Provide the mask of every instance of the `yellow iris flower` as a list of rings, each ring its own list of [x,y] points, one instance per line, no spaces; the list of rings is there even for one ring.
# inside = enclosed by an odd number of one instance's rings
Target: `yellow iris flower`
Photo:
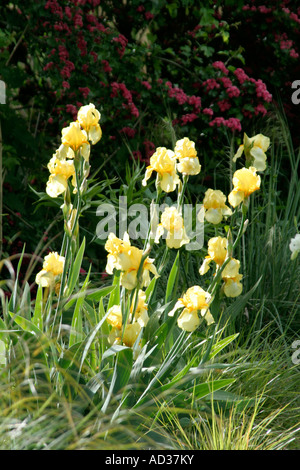
[[[144,252],[137,247],[131,246],[128,235],[126,232],[122,241],[113,234],[110,234],[104,248],[108,251],[106,270],[108,274],[112,274],[114,269],[121,270],[121,276],[120,281],[122,286],[129,290],[133,289],[137,286],[138,280],[137,276]],[[150,271],[155,277],[159,277],[157,271],[153,263],[154,260],[146,257],[143,263],[141,275],[141,287],[148,286],[150,282]]]
[[[186,331],[191,332],[195,330],[199,326],[201,322],[201,318],[199,318],[199,312],[201,317],[204,317],[208,325],[214,322],[213,318],[209,310],[209,303],[211,299],[210,294],[205,291],[199,286],[193,286],[188,289],[185,293],[182,298],[179,298],[174,307],[169,313],[168,316],[173,316],[178,309],[183,308],[183,310],[180,314],[177,320],[177,323],[180,328]]]
[[[171,192],[175,190],[180,181],[178,174],[176,172],[176,160],[174,152],[164,147],[158,147],[155,152],[150,158],[150,164],[151,165],[147,166],[145,176],[142,182],[143,186],[146,186],[148,180],[151,176],[153,171],[157,172],[157,183],[160,184],[161,189],[166,192]]]
[[[243,289],[241,282],[240,282],[243,276],[239,272],[240,265],[240,261],[233,258],[231,258],[227,263],[223,269],[221,275],[224,282],[223,289],[224,292],[227,297],[236,297],[240,295]],[[214,237],[209,240],[208,245],[208,256],[206,256],[199,270],[200,275],[204,275],[209,269],[210,262],[214,261],[217,266],[220,267],[222,266],[227,258],[228,252],[227,250],[228,246],[228,242],[227,238],[221,237]]]
[[[53,287],[55,281],[55,277],[62,274],[64,266],[65,258],[61,256],[56,252],[52,252],[45,256],[43,264],[43,268],[36,276],[35,280],[37,284],[43,287]]]
[[[165,230],[167,231],[166,239],[166,243],[169,248],[174,248],[178,249],[185,244],[189,243],[190,239],[188,238],[184,227],[183,218],[175,207],[167,207],[162,214],[161,219],[161,224],[159,224],[157,228],[157,232],[155,242],[158,243],[160,237],[164,234]]]
[[[228,242],[227,238],[218,236],[211,238],[208,242],[208,254],[205,258],[202,265],[199,270],[200,275],[204,275],[209,269],[209,265],[211,261],[214,261],[218,266],[222,266],[227,256],[227,252]]]
[[[76,184],[75,169],[74,165],[73,160],[61,160],[57,158],[56,153],[51,159],[48,164],[48,168],[50,172],[50,176],[46,185],[46,191],[49,196],[53,198],[57,197],[66,191],[68,184],[68,180],[72,175],[72,183],[75,188]]]
[[[195,175],[200,174],[201,168],[195,147],[195,143],[186,137],[177,141],[174,150],[175,156],[179,161],[177,168],[179,172],[185,175]]]
[[[135,314],[133,319],[132,317],[135,300],[134,298],[130,309],[129,322],[125,327],[123,334],[123,344],[129,347],[133,346],[141,330],[141,328],[146,326],[148,322],[149,318],[147,311],[148,308],[146,302],[146,293],[139,289],[138,295],[138,299]],[[113,327],[109,335],[109,340],[110,344],[120,344],[122,336],[122,313],[120,305],[115,305],[109,309],[107,318],[106,319],[109,324]]]
[[[88,140],[87,133],[83,130],[82,130],[79,122],[77,121],[71,123],[68,127],[62,129],[61,134],[62,132],[62,138],[61,140],[63,145],[67,146],[65,147],[70,147],[74,152],[78,151],[83,145],[84,144],[89,144],[87,138]]]
[[[232,215],[232,211],[226,204],[226,197],[222,191],[218,190],[208,189],[205,193],[205,198],[204,196],[203,204],[205,211],[205,219],[210,223],[214,224],[218,224],[222,221],[223,217],[226,217]]]
[[[228,200],[230,204],[234,207],[236,207],[243,202],[247,200],[250,195],[255,191],[260,189],[261,180],[260,176],[256,174],[256,167],[250,167],[248,168],[243,168],[235,172],[232,180],[234,188],[228,196]]]
[[[96,109],[94,104],[90,103],[89,105],[83,106],[79,109],[77,116],[77,120],[78,120],[81,126],[86,132],[89,140],[91,141],[92,145],[94,145],[101,139],[102,135],[102,131],[99,122],[101,116],[100,112]]]
[[[266,163],[267,157],[265,152],[267,151],[270,145],[270,139],[262,134],[258,134],[251,138],[248,137],[246,133],[244,135],[243,144],[239,146],[238,150],[234,156],[233,161],[236,162],[237,158],[241,157],[241,156],[244,151],[246,158],[246,163],[256,168],[257,171],[264,171],[266,168]]]
[[[243,277],[243,275],[239,273],[240,261],[232,258],[225,267],[222,273],[222,278],[224,282],[224,292],[227,297],[235,297],[239,296],[242,292],[243,286],[240,281]]]

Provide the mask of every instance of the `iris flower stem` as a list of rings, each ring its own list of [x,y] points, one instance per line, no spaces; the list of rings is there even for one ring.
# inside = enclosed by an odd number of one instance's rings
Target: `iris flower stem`
[[[183,184],[182,189],[178,196],[178,201],[177,208],[180,213],[182,208],[184,197],[187,185],[189,176],[188,175],[184,175],[183,178]]]
[[[81,207],[80,181],[79,170],[76,164],[75,165],[76,186],[77,190],[76,197],[77,209],[74,221],[72,228],[71,235],[65,232],[62,245],[62,256],[65,252],[65,260],[64,267],[61,279],[61,284],[56,308],[53,322],[52,326],[52,330],[51,334],[53,334],[54,325],[55,325],[60,308],[61,301],[64,292],[67,275],[68,268],[72,247],[72,241],[77,224]],[[75,161],[78,162],[79,152],[75,152]],[[60,324],[57,339],[59,338],[61,329],[61,318],[60,320]],[[67,223],[66,219],[64,223]],[[78,246],[75,247],[78,248]]]

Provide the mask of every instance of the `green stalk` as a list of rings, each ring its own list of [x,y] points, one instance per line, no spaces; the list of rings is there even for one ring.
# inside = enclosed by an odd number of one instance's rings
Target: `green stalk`
[[[1,121],[0,124],[0,261],[2,257],[3,237],[3,181],[2,176],[3,178],[2,167],[2,138]]]
[[[67,273],[69,265],[70,258],[72,254],[72,241],[77,224],[81,207],[80,181],[78,164],[80,156],[79,152],[76,151],[74,161],[75,171],[77,192],[76,193],[76,200],[77,210],[71,233],[72,234],[65,233],[63,241],[63,248],[65,248],[65,260],[64,267],[61,279],[61,284],[56,308],[53,322],[51,336],[53,333],[54,325],[55,325],[58,313],[60,308],[61,300],[63,296],[65,286],[67,278]],[[61,319],[58,334],[58,339],[60,335],[61,325]],[[67,224],[67,220],[65,218],[65,224]],[[64,251],[61,251],[63,257]]]

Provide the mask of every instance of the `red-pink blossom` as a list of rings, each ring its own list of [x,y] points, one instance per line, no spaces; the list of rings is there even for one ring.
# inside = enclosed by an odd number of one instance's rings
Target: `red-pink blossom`
[[[102,60],[101,62],[103,66],[103,68],[106,73],[110,73],[112,70],[111,66],[110,66],[108,61],[106,60]]]
[[[246,81],[250,79],[249,78],[248,76],[242,68],[237,68],[234,72],[234,74],[238,80],[240,84],[242,84]]]
[[[126,127],[126,126],[121,129],[120,128],[120,132],[126,134],[129,138],[133,138],[135,136],[136,132],[136,130],[130,127]]]
[[[152,88],[151,84],[147,81],[142,81],[142,83],[141,81],[142,85],[144,85],[148,90],[152,89]]]
[[[80,87],[78,88],[79,90],[82,94],[85,100],[87,98],[90,92],[90,89],[87,87]]]
[[[266,109],[262,104],[258,104],[255,108],[254,112],[257,116],[260,112],[263,116],[267,114],[267,110]]]
[[[211,90],[220,88],[220,84],[214,79],[208,79],[201,84],[206,87],[206,90],[207,92]]]
[[[194,113],[189,113],[191,114],[186,114],[181,117],[182,125],[184,125],[190,122],[192,122],[199,117],[198,116],[198,115]]]
[[[221,61],[217,61],[213,62],[212,66],[216,69],[220,70],[221,71],[226,75],[228,75],[229,71],[226,67],[224,63]]]
[[[210,108],[204,108],[202,112],[204,112],[202,113],[209,116],[213,116],[214,113],[212,109]]]

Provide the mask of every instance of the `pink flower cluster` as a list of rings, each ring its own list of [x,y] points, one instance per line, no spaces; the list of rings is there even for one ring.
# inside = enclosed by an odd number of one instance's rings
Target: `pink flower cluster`
[[[106,60],[102,60],[101,62],[103,66],[103,68],[106,73],[110,73],[112,70],[111,66],[110,66],[108,61]]]
[[[62,21],[63,17],[63,10],[61,6],[59,4],[57,0],[47,0],[45,7],[45,9],[49,9],[53,15],[54,14],[57,15]]]
[[[217,69],[221,71],[226,75],[228,75],[229,71],[226,67],[224,63],[221,61],[216,61],[211,65],[216,69]]]
[[[299,16],[295,13],[290,11],[290,9],[285,7],[284,8],[283,6],[282,11],[288,15],[291,19],[299,24],[300,24],[300,20]]]
[[[261,5],[257,7],[255,5],[251,6],[248,4],[246,5],[245,5],[241,8],[245,11],[259,11],[260,13],[267,14],[272,12],[272,8],[269,8],[264,5]]]
[[[70,113],[72,115],[74,122],[77,118],[77,112],[78,112],[76,107],[72,104],[67,104],[66,107],[66,112]]]
[[[206,92],[211,91],[211,90],[220,88],[220,84],[214,79],[212,78],[210,78],[206,80],[202,83],[202,86],[206,87]]]
[[[261,79],[259,79],[256,81],[253,79],[255,83],[256,87],[256,91],[257,97],[261,98],[266,102],[271,102],[272,100],[272,95],[269,93],[265,84]]]
[[[260,112],[264,117],[267,113],[267,110],[266,109],[262,104],[258,104],[255,108],[255,115],[258,115]]]
[[[126,126],[121,129],[120,128],[120,132],[125,134],[130,138],[134,138],[135,134],[136,134],[136,130],[132,128],[127,126],[126,128]]]
[[[181,119],[182,125],[184,125],[190,122],[192,122],[199,117],[198,116],[198,115],[194,113],[189,113],[191,114],[186,114],[182,116],[181,115]]]
[[[221,127],[219,126],[223,125],[227,127],[233,131],[238,131],[239,133],[242,129],[241,123],[239,119],[235,118],[231,118],[227,119],[227,120],[222,117],[215,117],[209,124],[209,126],[213,127],[214,126]]]
[[[111,97],[113,98],[118,96],[118,94],[119,90],[123,97],[127,102],[126,105],[124,102],[123,106],[129,109],[132,116],[137,117],[139,116],[139,112],[137,108],[133,102],[132,95],[133,94],[129,91],[124,83],[112,82],[111,85],[112,90]]]
[[[199,113],[201,109],[201,98],[194,95],[190,96],[187,95],[181,88],[177,87],[173,87],[172,82],[168,81],[164,84],[166,85],[168,89],[168,93],[169,97],[174,98],[175,98],[179,105],[187,104],[193,106],[194,115],[195,114],[199,114]]]
[[[149,90],[153,88],[152,87],[150,83],[146,80],[141,82],[143,86]]]
[[[248,76],[242,68],[238,68],[233,72],[237,79],[241,85],[246,81],[250,79],[249,78]]]
[[[87,98],[90,92],[90,89],[87,87],[80,87],[78,88],[79,90],[82,94],[84,98],[84,99],[88,99]]]
[[[86,56],[87,54],[87,40],[86,42],[83,36],[83,33],[80,31],[79,33],[78,31],[77,46],[80,51],[80,55],[82,56]]]
[[[229,100],[223,99],[225,100],[221,100],[217,102],[218,105],[221,111],[223,112],[231,108],[232,105],[231,104]]]
[[[213,116],[214,112],[212,109],[213,108],[204,108],[203,110],[203,114],[207,115],[211,117]]]
[[[237,87],[233,85],[231,80],[227,77],[223,77],[219,78],[223,85],[226,90],[227,94],[229,97],[230,98],[238,97],[240,95],[240,91]]]
[[[280,44],[280,49],[283,50],[288,50],[289,52],[290,57],[294,58],[298,58],[299,57],[299,53],[295,50],[293,40],[289,40],[286,33],[280,34],[282,35],[275,34],[274,39],[275,37],[275,42],[279,42]]]
[[[120,44],[120,47],[118,48],[118,52],[121,59],[122,58],[124,54],[128,41],[128,40],[124,35],[120,34],[119,35],[119,36],[113,38],[112,41],[113,41]]]
[[[61,70],[60,73],[63,78],[70,78],[71,76],[71,72],[75,70],[75,66],[74,63],[66,59],[65,64]]]

